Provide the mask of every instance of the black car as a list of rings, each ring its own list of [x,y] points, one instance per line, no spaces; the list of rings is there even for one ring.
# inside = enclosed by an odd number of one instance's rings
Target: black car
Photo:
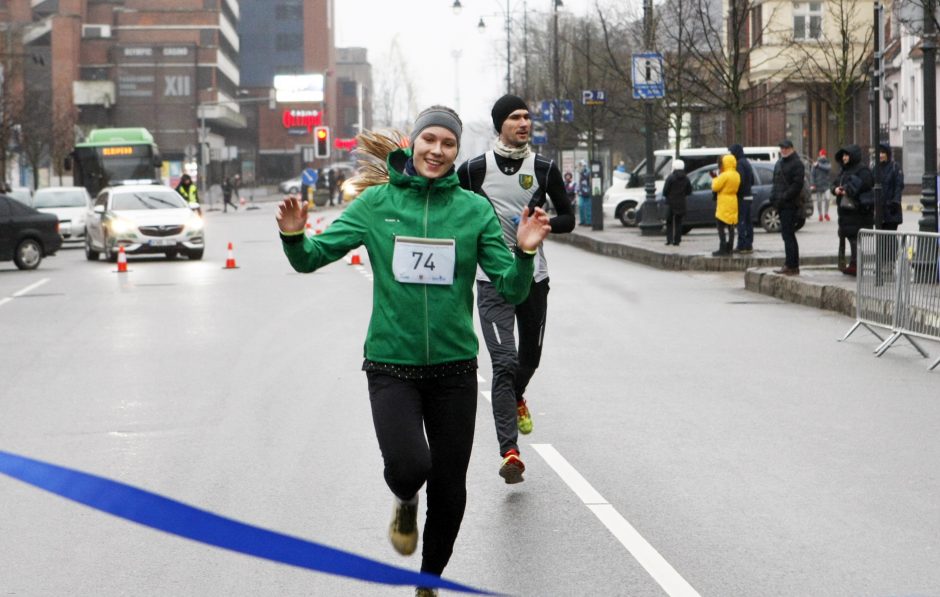
[[[0,260],[7,261],[12,259],[17,267],[22,270],[30,270],[38,267],[43,257],[53,255],[62,247],[62,239],[58,232],[59,222],[55,215],[40,212],[6,195],[0,195]]]
[[[692,192],[687,201],[687,212],[683,220],[683,232],[687,232],[695,228],[706,227],[715,228],[715,204],[711,184],[717,173],[715,166],[709,165],[693,171],[688,175],[692,186]],[[778,212],[770,203],[770,198],[775,162],[750,161],[754,177],[752,189],[753,200],[750,215],[755,226],[759,226],[768,232],[780,232],[780,218]],[[813,212],[812,201],[806,201],[804,208],[804,216],[796,221],[796,229],[801,229],[807,219]],[[657,197],[660,217],[665,221],[666,207],[665,201],[661,194]]]

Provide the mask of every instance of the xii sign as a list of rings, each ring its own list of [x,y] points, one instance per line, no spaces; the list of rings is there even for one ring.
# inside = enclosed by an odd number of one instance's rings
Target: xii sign
[[[192,95],[191,77],[188,75],[165,75],[164,97],[187,97]]]

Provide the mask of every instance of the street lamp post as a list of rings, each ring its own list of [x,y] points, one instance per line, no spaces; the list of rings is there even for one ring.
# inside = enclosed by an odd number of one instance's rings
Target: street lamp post
[[[937,195],[937,157],[936,144],[937,140],[936,129],[937,125],[936,112],[937,105],[936,86],[936,56],[937,44],[936,40],[935,9],[936,0],[923,0],[923,31],[922,50],[924,110],[923,128],[924,136],[924,174],[922,180],[922,216],[918,222],[920,232],[938,232]]]
[[[506,37],[506,92],[508,94],[512,92],[511,85],[511,23],[510,0],[506,0],[506,8],[503,14]],[[477,27],[481,33],[486,29],[485,18],[500,16],[497,12],[492,14],[484,15],[480,17]]]
[[[644,102],[646,172],[644,178],[645,199],[641,205],[639,226],[641,234],[645,236],[659,234],[662,228],[658,215],[658,209],[655,202],[655,181],[653,143],[653,106],[651,100],[647,99]],[[644,28],[647,51],[651,51],[653,47],[653,27],[652,0],[644,0]]]

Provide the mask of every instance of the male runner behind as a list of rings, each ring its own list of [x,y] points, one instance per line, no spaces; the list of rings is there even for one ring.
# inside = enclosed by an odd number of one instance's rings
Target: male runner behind
[[[528,435],[532,430],[532,419],[524,396],[527,385],[539,365],[545,328],[549,279],[544,250],[540,245],[536,259],[535,274],[528,298],[518,306],[506,302],[479,268],[477,278],[477,303],[484,337],[493,366],[492,393],[491,400],[502,462],[499,473],[507,483],[523,482],[524,464],[519,455],[518,431]],[[555,162],[532,152],[530,148],[531,121],[527,105],[520,97],[505,95],[494,104],[491,114],[497,137],[493,149],[462,164],[457,171],[461,186],[486,197],[492,204],[502,226],[505,240],[509,247],[515,247],[518,215],[523,207],[541,207],[549,197],[557,214],[550,219],[551,233],[568,233],[576,226],[573,210],[567,199],[562,175]],[[519,331],[518,350],[514,332],[517,324]]]

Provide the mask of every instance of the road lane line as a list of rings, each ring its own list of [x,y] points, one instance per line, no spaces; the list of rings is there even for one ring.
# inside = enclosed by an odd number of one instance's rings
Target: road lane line
[[[44,278],[14,293],[10,296],[0,299],[0,306],[1,306],[13,300],[13,298],[20,297],[44,284],[49,281],[49,278]]]
[[[23,295],[41,286],[49,281],[49,278],[43,278],[35,283],[24,288],[17,292],[12,295],[14,297],[18,297]]]
[[[612,505],[608,503],[566,459],[551,444],[530,444],[625,548],[670,597],[700,597],[699,593],[660,555]]]

